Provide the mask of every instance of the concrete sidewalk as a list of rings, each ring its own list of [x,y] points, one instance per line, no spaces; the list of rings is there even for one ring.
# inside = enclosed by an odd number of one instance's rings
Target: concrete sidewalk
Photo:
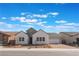
[[[76,49],[62,49],[56,48],[58,49],[52,48],[30,48],[32,49],[24,48],[0,48],[0,51],[55,51],[53,50],[58,51],[79,51],[79,49],[74,48]]]

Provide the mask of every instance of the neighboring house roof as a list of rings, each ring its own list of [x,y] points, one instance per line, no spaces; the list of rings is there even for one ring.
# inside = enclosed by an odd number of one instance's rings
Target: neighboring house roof
[[[48,33],[49,37],[49,39],[59,39],[59,34],[55,33]]]
[[[9,39],[5,38],[5,36],[8,37],[10,36],[2,32],[0,32],[0,40],[7,40]],[[5,39],[2,39],[3,38]]]
[[[8,34],[10,39],[7,40],[15,40],[14,37],[15,39],[15,35],[19,32],[7,32],[3,31],[3,33],[7,34],[7,36]]]
[[[69,36],[72,37],[78,35],[79,35],[79,32],[60,32],[60,34],[64,34]]]
[[[9,36],[15,35],[19,32],[3,32],[6,34],[11,35]]]
[[[27,33],[29,37],[32,37],[33,34],[37,32],[38,31],[33,28],[31,28],[27,30]]]
[[[0,32],[0,34],[2,34],[8,36],[9,36],[9,35],[3,32]]]

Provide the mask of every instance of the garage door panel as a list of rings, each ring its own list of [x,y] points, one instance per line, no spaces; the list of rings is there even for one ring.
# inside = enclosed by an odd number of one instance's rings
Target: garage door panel
[[[60,40],[59,39],[50,39],[50,43],[58,43],[56,44],[60,43]]]

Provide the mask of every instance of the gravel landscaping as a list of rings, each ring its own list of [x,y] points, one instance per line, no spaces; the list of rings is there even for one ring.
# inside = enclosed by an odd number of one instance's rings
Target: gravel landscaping
[[[68,49],[72,48],[70,49],[77,48],[72,46],[61,44],[49,44],[47,45],[28,45],[24,46],[22,45],[10,46],[3,46],[3,48],[29,48],[27,49],[34,48],[67,48],[65,49],[69,48]]]

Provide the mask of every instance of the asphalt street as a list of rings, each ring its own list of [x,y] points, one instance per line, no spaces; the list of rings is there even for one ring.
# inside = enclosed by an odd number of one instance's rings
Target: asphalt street
[[[48,50],[44,51],[40,50],[34,51],[36,50],[25,50],[27,51],[23,50],[25,51],[21,50],[22,51],[18,50],[20,51],[14,51],[16,50],[12,51],[7,50],[9,51],[4,50],[6,51],[0,51],[0,56],[79,56],[79,50],[64,50],[66,51],[58,50],[54,51],[56,50]]]

